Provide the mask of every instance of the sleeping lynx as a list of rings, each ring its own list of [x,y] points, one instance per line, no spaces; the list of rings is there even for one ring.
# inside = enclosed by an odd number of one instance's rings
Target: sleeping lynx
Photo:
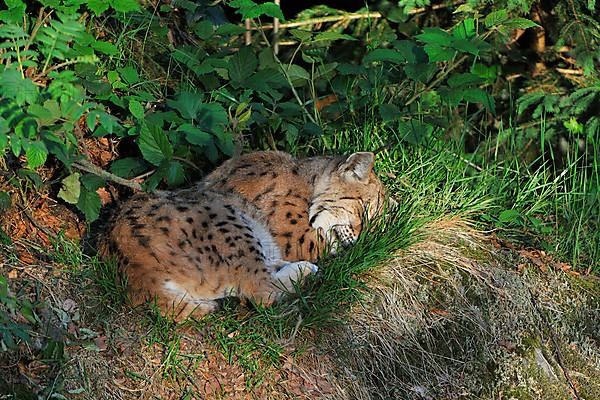
[[[354,242],[361,230],[363,216],[373,217],[382,207],[385,200],[385,190],[373,171],[373,153],[356,153],[349,156],[319,157],[296,159],[283,152],[255,152],[226,162],[196,187],[154,194],[137,194],[122,205],[109,230],[104,253],[117,255],[123,273],[127,278],[133,302],[137,304],[153,298],[162,310],[180,319],[190,315],[201,316],[216,309],[219,300],[232,295],[269,305],[305,276],[318,270],[312,263],[326,246],[334,250],[338,244],[347,245]]]

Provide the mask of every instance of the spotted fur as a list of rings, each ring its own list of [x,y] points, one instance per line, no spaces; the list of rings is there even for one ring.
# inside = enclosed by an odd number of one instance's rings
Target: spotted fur
[[[188,189],[152,194],[137,194],[122,205],[107,234],[103,253],[117,255],[122,273],[127,279],[132,301],[136,304],[154,299],[163,311],[181,319],[191,314],[201,316],[216,309],[220,299],[232,296],[268,304],[279,298],[303,277],[317,271],[317,266],[312,264],[327,243],[352,244],[362,228],[362,217],[366,214],[373,216],[380,210],[384,200],[384,189],[373,171],[373,155],[369,153],[356,153],[348,157],[339,156],[296,159],[283,152],[256,152],[228,161],[199,184]]]
[[[383,209],[385,200],[385,189],[373,170],[374,154],[366,152],[355,153],[349,156],[325,156],[297,159],[284,152],[265,151],[250,153],[226,162],[204,180],[216,190],[238,194],[258,208],[264,216],[272,234],[282,250],[282,257],[286,260],[316,260],[326,247],[335,252],[338,244],[349,245],[353,243],[362,229],[363,216],[373,218]]]

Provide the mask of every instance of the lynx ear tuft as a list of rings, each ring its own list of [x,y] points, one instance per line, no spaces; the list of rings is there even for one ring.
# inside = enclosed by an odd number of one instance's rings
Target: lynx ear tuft
[[[357,181],[363,183],[368,182],[369,176],[373,168],[374,162],[374,154],[370,152],[358,152],[348,156],[347,161],[340,166],[340,171],[347,181]]]

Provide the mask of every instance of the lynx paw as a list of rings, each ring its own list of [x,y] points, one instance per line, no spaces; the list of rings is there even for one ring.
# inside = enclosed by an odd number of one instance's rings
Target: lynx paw
[[[301,279],[306,276],[312,273],[316,273],[318,270],[318,266],[309,262],[305,261],[296,262],[288,263],[275,274],[276,278],[280,280],[286,280],[292,279],[296,281]]]

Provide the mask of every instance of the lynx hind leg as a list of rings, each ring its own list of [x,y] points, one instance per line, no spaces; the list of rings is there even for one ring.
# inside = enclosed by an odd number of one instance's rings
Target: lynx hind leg
[[[151,291],[145,290],[137,290],[133,289],[130,293],[131,300],[134,305],[138,305],[150,303],[156,305],[162,315],[171,318],[177,322],[181,322],[190,317],[199,318],[207,314],[218,310],[220,306],[219,302],[212,300],[192,298],[189,294],[179,292],[175,293],[167,287]]]
[[[294,283],[300,283],[303,278],[318,271],[318,266],[306,261],[300,261],[298,262],[293,262],[285,263],[274,275],[275,284],[281,284],[286,291],[294,291]]]

